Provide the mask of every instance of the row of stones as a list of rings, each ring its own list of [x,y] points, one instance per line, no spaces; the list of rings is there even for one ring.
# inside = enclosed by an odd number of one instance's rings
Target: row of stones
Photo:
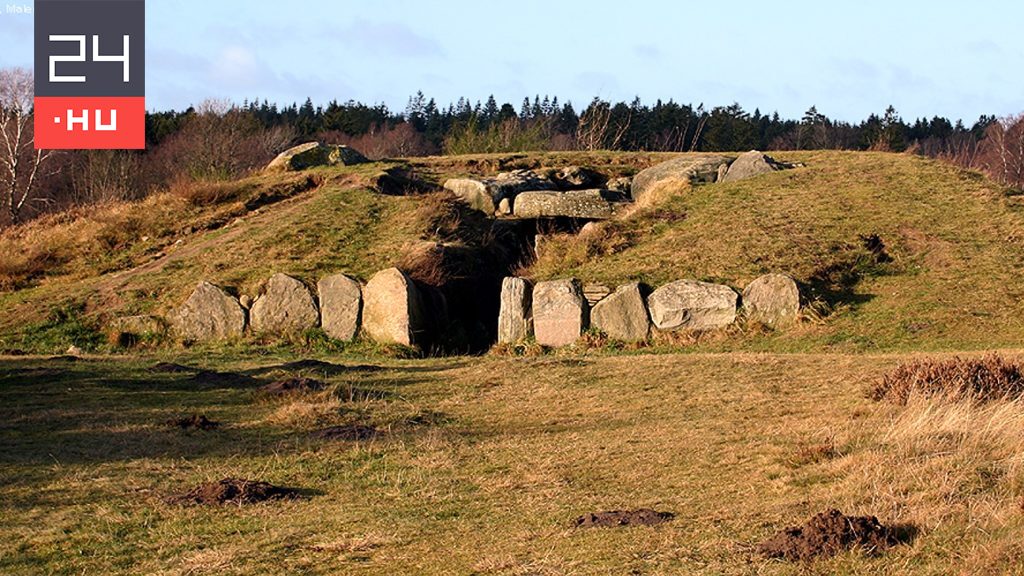
[[[556,347],[565,346],[576,341],[589,326],[619,341],[642,341],[648,339],[653,328],[660,331],[698,331],[724,327],[735,321],[741,298],[731,287],[692,280],[681,280],[667,284],[653,291],[646,298],[640,283],[625,284],[599,300],[591,308],[580,280],[568,279],[540,282],[534,285],[524,278],[509,277],[503,281],[499,319],[499,343],[516,343],[532,335],[540,345]],[[799,311],[799,293],[796,283],[786,275],[770,274],[755,279],[743,290],[742,305],[746,317],[774,327],[782,326],[795,320]]]
[[[499,174],[492,178],[456,178],[447,180],[444,186],[469,206],[486,214],[531,219],[557,217],[568,217],[593,220],[611,219],[633,201],[640,201],[652,190],[670,183],[691,184],[736,181],[792,167],[757,151],[750,151],[737,157],[721,155],[684,156],[655,165],[638,173],[635,178],[623,177],[610,179],[590,169],[579,167],[568,167],[545,176],[528,169]]]
[[[344,274],[329,275],[318,282],[316,295],[296,278],[280,273],[270,278],[264,293],[250,304],[247,298],[237,298],[209,282],[201,281],[187,300],[170,318],[177,335],[187,341],[205,341],[225,339],[240,336],[248,329],[254,332],[283,334],[296,333],[319,326],[331,337],[344,341],[352,341],[361,329],[370,339],[413,346],[423,326],[423,300],[411,279],[397,269],[391,268],[377,273],[364,285]]]

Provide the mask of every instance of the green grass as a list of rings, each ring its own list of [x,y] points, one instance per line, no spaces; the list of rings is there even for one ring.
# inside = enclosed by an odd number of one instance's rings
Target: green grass
[[[655,287],[676,279],[691,278],[727,284],[739,290],[762,273],[781,272],[795,277],[808,300],[821,299],[839,311],[825,323],[774,335],[740,338],[709,348],[784,351],[882,351],[978,349],[1013,346],[1024,340],[1024,304],[1019,287],[1024,281],[1024,221],[1020,207],[999,187],[978,175],[938,162],[907,155],[865,153],[825,152],[778,155],[784,160],[806,162],[806,167],[733,183],[700,186],[677,191],[661,203],[610,225],[594,240],[563,236],[551,240],[529,273],[540,279],[572,276],[611,285],[637,280]],[[860,237],[875,234],[881,238],[893,262],[873,265]],[[849,282],[837,282],[847,272]]]
[[[259,384],[291,373],[277,368],[294,357],[276,352],[260,358],[204,354],[161,358],[252,375],[253,384],[199,385],[183,375],[149,373],[146,368],[158,358],[116,358],[85,360],[3,359],[0,372],[0,573],[208,574],[597,574],[617,573],[789,574],[884,574],[1019,573],[1024,478],[1019,462],[1021,409],[1004,404],[998,414],[947,405],[899,407],[865,399],[868,384],[903,358],[894,356],[701,354],[652,356],[390,361],[334,373],[304,372],[329,382],[328,391],[283,401],[259,401],[252,392]],[[854,552],[808,565],[759,559],[752,547],[773,533],[830,507],[918,527],[916,540],[875,557]],[[305,499],[243,507],[182,507],[163,500],[196,484],[227,476],[248,477],[307,490]],[[672,522],[652,528],[574,530],[573,519],[587,512],[648,506],[678,514]],[[307,434],[316,428],[354,422],[373,424],[387,433],[369,442],[319,442]],[[165,419],[195,411],[224,423],[218,432],[185,432],[164,426]],[[835,448],[807,459],[808,448],[826,442]]]

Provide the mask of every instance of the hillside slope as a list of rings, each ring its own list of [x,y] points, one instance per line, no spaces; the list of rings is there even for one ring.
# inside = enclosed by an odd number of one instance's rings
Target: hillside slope
[[[890,154],[824,152],[783,154],[782,160],[804,162],[806,167],[741,182],[684,188],[620,221],[608,223],[586,236],[559,232],[548,237],[538,261],[521,272],[539,279],[569,276],[611,284],[636,279],[653,286],[682,277],[722,282],[739,290],[762,272],[786,272],[798,279],[809,304],[808,321],[786,332],[738,331],[696,343],[702,349],[799,350],[913,350],[1012,347],[1024,340],[1024,307],[1021,303],[1023,210],[997,186],[978,175],[916,157]],[[631,174],[672,154],[551,153],[415,159],[344,168],[321,168],[297,174],[255,176],[227,186],[223,196],[195,203],[170,194],[135,204],[42,222],[0,237],[4,252],[18,255],[45,245],[54,262],[0,294],[0,349],[57,352],[71,344],[104,349],[98,330],[110,318],[136,313],[165,314],[183,301],[202,278],[254,295],[273,272],[287,272],[313,285],[324,274],[341,270],[363,280],[381,268],[409,264],[408,255],[426,240],[469,249],[483,260],[517,239],[495,233],[492,223],[457,207],[442,193],[390,196],[372,190],[372,175],[396,166],[436,183],[450,176],[493,173],[500,170],[585,165],[612,175]]]
[[[612,285],[634,279],[656,286],[675,279],[693,278],[727,284],[739,290],[760,274],[774,272],[790,273],[801,285],[803,296],[813,304],[809,314],[814,319],[797,329],[774,335],[754,334],[709,346],[785,349],[945,349],[1017,346],[1024,340],[1024,304],[1022,300],[1024,221],[1020,205],[1002,189],[979,175],[915,156],[871,153],[823,152],[779,155],[783,160],[805,162],[806,167],[765,175],[750,180],[675,190],[667,199],[621,222],[611,223],[584,237],[557,235],[547,242],[531,273],[540,279],[571,276]]]

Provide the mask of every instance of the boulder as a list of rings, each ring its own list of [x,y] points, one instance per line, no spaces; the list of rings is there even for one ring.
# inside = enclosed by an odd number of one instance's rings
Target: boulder
[[[785,169],[792,168],[792,166],[777,161],[762,152],[756,151],[751,151],[742,154],[730,165],[727,172],[721,181],[726,182],[730,182],[737,181],[768,173]]]
[[[499,174],[494,178],[472,179],[474,178],[450,179],[445,182],[444,188],[451,191],[471,208],[482,212],[490,216],[497,212],[502,201],[506,199],[513,203],[515,197],[524,190],[549,190],[554,188],[553,182],[529,170],[518,170],[512,172]]]
[[[159,318],[147,315],[138,315],[134,316],[121,317],[114,320],[110,325],[111,330],[119,334],[127,334],[138,336],[149,334],[159,334],[164,332],[164,324]]]
[[[556,347],[572,344],[578,339],[587,325],[587,306],[580,282],[575,279],[538,282],[533,291],[533,308],[534,332],[537,342],[542,345]]]
[[[384,343],[395,343],[414,347],[425,338],[427,318],[422,296],[412,280],[397,268],[391,268],[376,273],[363,289],[363,301],[362,324],[363,331],[373,340]]]
[[[648,306],[653,324],[660,330],[703,330],[724,327],[734,322],[736,316],[738,295],[730,287],[691,280],[680,280],[658,288],[648,297]]]
[[[287,333],[301,332],[317,326],[319,322],[319,313],[315,300],[307,287],[300,281],[287,275],[279,273],[271,277],[267,285],[265,293],[253,302],[250,312],[250,326],[256,332]]]
[[[570,190],[591,189],[600,187],[604,185],[607,179],[604,175],[591,169],[574,166],[559,169],[551,175],[551,181],[561,190]]]
[[[612,218],[627,201],[622,194],[600,189],[563,192],[545,191],[529,191],[520,193],[515,199],[513,205],[513,213],[518,218],[568,217],[598,220]]]
[[[774,327],[780,327],[796,321],[800,305],[799,291],[796,282],[788,276],[781,274],[768,274],[755,279],[744,289],[742,297],[742,304],[746,317]]]
[[[172,315],[171,322],[175,331],[182,339],[192,342],[202,342],[241,336],[246,326],[246,315],[237,299],[211,283],[202,281],[197,286],[185,303]]]
[[[318,283],[318,288],[321,316],[321,325],[325,333],[331,337],[343,341],[350,341],[354,339],[358,331],[362,301],[361,285],[355,280],[343,274],[339,273],[322,278]]]
[[[687,155],[658,164],[639,172],[633,179],[631,186],[631,194],[634,201],[640,201],[651,191],[658,187],[672,185],[685,186],[698,183],[715,182],[721,166],[730,164],[731,159],[725,156],[711,155]]]
[[[642,341],[647,339],[650,331],[650,320],[646,305],[638,283],[632,283],[617,288],[615,292],[604,298],[594,306],[591,312],[591,325],[603,332],[612,339],[624,341]]]
[[[366,157],[354,149],[341,145],[325,145],[318,142],[308,142],[289,149],[281,153],[270,162],[266,168],[267,171],[281,171],[300,170],[317,166],[352,165],[369,162]]]
[[[532,320],[532,284],[526,279],[514,277],[505,277],[502,283],[498,328],[498,343],[515,343],[525,339],[531,334]]]
[[[109,325],[106,332],[110,343],[121,346],[132,346],[142,337],[149,335],[161,335],[166,331],[163,321],[157,317],[145,315],[132,316],[116,318]]]

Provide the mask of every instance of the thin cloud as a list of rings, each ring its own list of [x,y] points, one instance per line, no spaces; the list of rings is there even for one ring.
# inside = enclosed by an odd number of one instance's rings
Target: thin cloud
[[[434,39],[422,35],[405,25],[397,22],[372,22],[364,20],[357,20],[340,36],[350,48],[357,49],[374,54],[386,56],[426,58],[443,56],[442,46]]]

